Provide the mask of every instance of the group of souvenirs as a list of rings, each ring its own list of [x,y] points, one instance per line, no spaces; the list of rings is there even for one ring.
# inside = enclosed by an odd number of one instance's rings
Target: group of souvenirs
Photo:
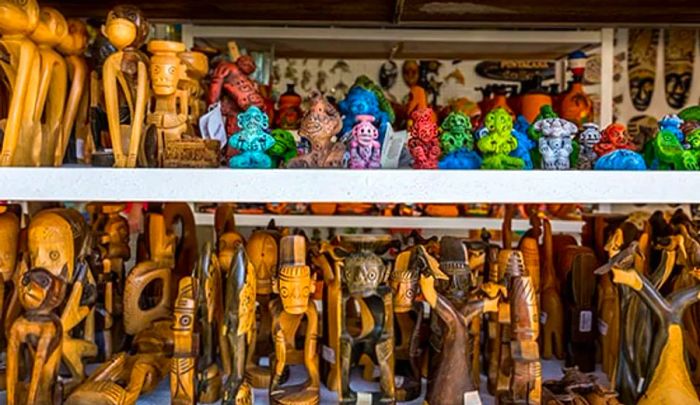
[[[66,19],[55,8],[40,7],[35,0],[22,1],[0,0],[0,55],[3,61],[0,77],[0,128],[2,135],[0,162],[3,166],[59,166],[72,159],[97,166],[134,167],[217,167],[226,162],[232,168],[332,168],[369,169],[411,167],[417,169],[626,169],[695,170],[700,164],[699,106],[662,118],[658,132],[640,144],[618,123],[600,130],[593,122],[593,103],[582,88],[586,56],[576,52],[569,60],[573,79],[564,93],[544,89],[537,77],[516,95],[508,86],[487,86],[481,103],[458,102],[438,108],[428,79],[419,76],[427,69],[416,69],[406,105],[390,101],[380,85],[360,75],[342,100],[337,102],[316,91],[305,104],[292,86],[274,103],[269,86],[262,86],[251,77],[257,68],[252,56],[235,54],[226,59],[209,48],[189,51],[179,41],[147,40],[151,27],[138,8],[118,5],[109,12],[100,33],[80,19]]]
[[[695,224],[681,210],[672,215],[588,216],[580,243],[571,235],[553,234],[549,218],[532,210],[529,229],[516,243],[510,226],[515,207],[507,206],[500,245],[486,231],[477,240],[449,237],[425,239],[415,232],[397,239],[387,234],[344,234],[329,240],[316,240],[272,226],[245,237],[236,230],[232,205],[222,205],[215,211],[215,236],[199,250],[193,215],[186,203],[148,204],[144,229],[133,252],[123,204],[90,203],[84,215],[71,208],[47,208],[28,216],[16,205],[3,206],[0,215],[0,299],[0,347],[4,360],[0,381],[9,404],[131,404],[169,377],[172,404],[215,403],[252,404],[253,388],[262,388],[273,404],[319,404],[322,384],[342,403],[393,403],[424,398],[426,404],[481,403],[480,380],[485,378],[488,391],[501,404],[699,404],[700,377],[700,241]],[[561,381],[542,381],[541,359],[564,359],[567,368]],[[349,381],[352,374],[379,385],[373,392],[361,392]],[[599,362],[612,385],[605,388],[590,374]],[[424,380],[428,391],[421,397]]]

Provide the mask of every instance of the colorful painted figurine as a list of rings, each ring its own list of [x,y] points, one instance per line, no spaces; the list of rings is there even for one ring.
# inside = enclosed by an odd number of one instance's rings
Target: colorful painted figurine
[[[306,263],[306,245],[304,236],[294,235],[283,237],[280,243],[280,266],[275,283],[275,292],[281,296],[270,303],[270,307],[273,317],[273,334],[275,345],[274,355],[271,362],[272,374],[270,385],[270,403],[282,405],[311,405],[320,404],[320,386],[319,363],[317,351],[317,343],[319,331],[318,312],[311,298],[315,288],[315,281],[311,274],[311,269]],[[286,365],[303,364],[308,374],[307,380],[295,385],[281,384]],[[300,350],[296,343],[297,332],[305,325],[303,345]]]
[[[256,106],[251,106],[243,113],[237,115],[239,131],[233,134],[229,139],[228,143],[230,147],[241,152],[229,160],[229,166],[232,168],[272,168],[272,160],[265,152],[275,144],[275,140],[267,131],[269,127],[269,120],[267,115]]]
[[[529,170],[534,168],[534,166],[531,155],[533,150],[537,146],[536,142],[529,138],[528,134],[529,124],[524,116],[520,115],[516,120],[512,132],[517,141],[517,148],[511,152],[510,156],[517,158],[522,159],[524,163],[524,168]]]
[[[432,121],[433,110],[429,108],[416,110],[412,115],[413,124],[410,131],[411,134],[408,143],[408,148],[414,160],[413,165],[413,169],[436,169],[438,166],[438,161],[441,152],[438,139],[438,126]]]
[[[474,138],[471,132],[472,127],[470,118],[465,114],[461,112],[452,112],[444,120],[440,128],[441,132],[439,137],[442,154],[438,167],[441,169],[477,169],[482,165],[481,157],[474,150]]]
[[[379,131],[379,141],[382,142],[387,126],[394,122],[394,113],[381,88],[366,76],[360,76],[356,80],[347,95],[345,99],[338,104],[339,111],[343,116],[343,125],[341,134],[345,134],[351,131],[356,122],[359,115],[372,115],[375,119],[375,124]]]
[[[573,80],[569,83],[569,87],[562,97],[561,102],[560,114],[562,118],[572,122],[579,127],[592,120],[593,103],[590,97],[585,91],[583,87],[583,80],[585,71],[587,56],[581,51],[576,51],[569,56],[569,68],[573,75]]]
[[[342,128],[341,116],[335,108],[322,94],[314,93],[311,98],[309,109],[302,119],[299,135],[303,138],[308,139],[312,145],[310,152],[290,160],[287,166],[291,168],[305,168],[342,167],[345,153],[345,146],[341,143],[332,142],[333,137],[337,135]]]
[[[282,167],[288,163],[293,158],[297,156],[297,148],[296,141],[292,133],[283,129],[273,129],[271,134],[275,141],[274,145],[266,152],[272,160],[272,167]]]
[[[142,138],[149,84],[148,69],[149,59],[139,51],[150,31],[148,23],[139,9],[133,6],[117,6],[109,12],[103,30],[104,34],[118,51],[109,56],[103,65],[103,81],[105,105],[109,127],[109,134],[114,155],[115,167],[136,167],[137,159],[141,156]],[[122,128],[119,109],[122,103],[129,106],[130,124]],[[129,95],[120,99],[120,94]],[[122,134],[127,135],[126,139]]]
[[[279,128],[285,130],[295,130],[299,128],[302,112],[301,108],[302,98],[295,91],[293,83],[287,83],[287,91],[280,96],[278,102],[278,109],[275,118],[275,125]]]
[[[574,124],[566,120],[559,118],[550,118],[535,122],[534,126],[542,135],[539,140],[539,150],[542,157],[542,168],[549,170],[568,170],[570,167],[570,156],[573,151],[572,139],[578,129]]]
[[[681,144],[685,141],[685,136],[681,128],[684,122],[678,115],[673,114],[671,115],[665,115],[659,122],[659,127],[660,131],[668,131],[673,133]]]
[[[580,170],[592,170],[596,160],[597,160],[598,156],[595,152],[594,147],[601,141],[601,134],[597,125],[593,123],[587,123],[583,125],[583,131],[578,136],[578,142],[580,146],[579,157],[577,167]]]
[[[596,154],[601,157],[615,150],[624,149],[632,151],[636,149],[634,144],[630,140],[624,125],[619,123],[612,123],[602,131],[600,140],[593,148]]]
[[[644,158],[640,154],[628,149],[619,149],[608,153],[598,158],[594,165],[594,170],[646,170],[647,168]]]
[[[679,132],[682,139],[684,137],[681,131],[676,127],[673,129],[661,129],[653,140],[646,145],[645,156],[647,165],[652,169],[667,170],[699,170],[697,156],[691,151],[685,149],[678,138]]]
[[[353,128],[351,134],[351,139],[348,147],[349,157],[348,167],[352,169],[376,169],[381,168],[381,145],[378,141],[379,136],[379,132],[372,122],[376,121],[372,115],[357,115],[357,123]]]
[[[522,159],[509,156],[517,147],[517,139],[512,135],[513,123],[511,115],[504,108],[496,108],[487,114],[484,123],[485,128],[489,131],[478,141],[477,146],[484,157],[482,165],[482,169],[520,169],[524,168],[524,163]]]

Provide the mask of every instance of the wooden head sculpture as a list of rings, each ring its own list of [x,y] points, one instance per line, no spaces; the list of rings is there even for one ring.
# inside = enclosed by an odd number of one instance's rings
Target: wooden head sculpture
[[[57,46],[57,48],[62,54],[67,56],[72,55],[82,55],[88,47],[88,38],[87,25],[81,20],[72,18],[67,20],[68,32],[63,38]]]
[[[227,274],[232,265],[234,256],[238,246],[244,243],[244,239],[242,235],[236,231],[235,219],[234,216],[235,206],[232,204],[220,204],[216,209],[214,216],[214,227],[216,235],[216,251],[223,274]]]
[[[23,274],[18,287],[19,291],[20,302],[28,315],[37,314],[42,314],[46,315],[50,313],[61,305],[65,297],[67,281],[67,272],[65,268],[57,275],[46,269],[39,267],[35,267]]]
[[[20,219],[18,215],[10,210],[0,213],[0,240],[3,243],[0,243],[0,283],[4,283],[11,280],[15,272],[17,265],[18,252],[21,226]],[[0,307],[2,304],[3,299],[0,299]],[[10,208],[8,207],[1,207],[4,209]]]
[[[108,14],[106,22],[102,29],[103,35],[120,51],[127,49],[138,49],[143,45],[149,33],[149,25],[142,13],[137,7],[129,5],[120,5],[113,8]]]
[[[36,268],[43,268],[55,275],[61,274],[64,268],[66,269],[66,280],[72,280],[75,269],[75,259],[80,251],[87,233],[87,226],[83,218],[77,211],[68,209],[51,209],[42,211],[33,218],[30,224],[28,232],[28,244],[31,267]]]
[[[39,7],[36,0],[2,0],[0,3],[0,33],[3,37],[12,36],[28,36],[36,27],[39,22]]]
[[[389,283],[392,288],[394,311],[396,313],[405,313],[414,309],[413,304],[418,294],[419,287],[418,282],[420,276],[416,267],[411,265],[413,248],[400,253],[396,258],[394,268],[389,279]]]
[[[281,260],[277,279],[273,285],[274,292],[280,295],[283,307],[286,312],[296,315],[303,314],[306,310],[308,306],[310,298],[315,290],[315,284],[312,277],[310,267],[306,265],[306,244],[303,236],[295,235],[283,237],[280,243],[280,256]]]
[[[476,287],[477,281],[475,275],[471,271],[469,263],[469,252],[466,246],[461,239],[450,237],[443,237],[440,242],[440,268],[447,275],[449,279],[445,281],[438,281],[436,284],[436,290],[457,305],[465,303],[468,298],[468,293],[470,289]]]
[[[35,43],[41,47],[48,47],[52,48],[60,45],[69,32],[68,23],[61,13],[57,10],[51,7],[40,7],[40,17],[39,22],[35,30],[31,33],[30,37]]]
[[[148,49],[153,55],[150,61],[150,71],[151,85],[155,96],[170,96],[175,94],[178,88],[178,83],[186,74],[185,67],[177,54],[185,51],[186,47],[183,43],[171,41],[153,40],[148,43]]]

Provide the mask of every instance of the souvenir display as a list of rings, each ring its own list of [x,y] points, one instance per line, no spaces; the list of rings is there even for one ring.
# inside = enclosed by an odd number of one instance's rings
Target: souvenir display
[[[374,117],[374,125],[379,129],[380,142],[382,141],[387,129],[394,121],[395,117],[393,110],[380,87],[373,82],[366,76],[359,76],[350,89],[345,99],[338,104],[339,111],[343,117],[343,126],[340,134],[349,133],[358,120],[359,116],[369,115]]]
[[[558,118],[547,118],[535,122],[533,126],[541,135],[539,139],[539,151],[541,155],[543,169],[554,170],[568,170],[570,167],[570,157],[574,150],[572,139],[578,131],[576,125],[564,119]]]
[[[460,112],[451,112],[441,124],[439,139],[442,153],[438,167],[441,169],[478,169],[481,165],[481,159],[474,150],[474,139],[471,132],[472,126],[469,117]]]

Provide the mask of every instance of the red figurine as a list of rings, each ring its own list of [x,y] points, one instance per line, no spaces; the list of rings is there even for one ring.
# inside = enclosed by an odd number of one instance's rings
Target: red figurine
[[[612,123],[602,131],[600,141],[593,147],[594,151],[599,157],[616,150],[623,149],[634,151],[636,151],[636,146],[632,143],[624,125],[619,123]]]
[[[411,118],[413,122],[410,132],[410,138],[408,142],[408,148],[414,160],[413,164],[413,168],[418,169],[437,169],[441,150],[439,145],[437,124],[433,121],[434,113],[431,108],[420,108],[412,113]]]

